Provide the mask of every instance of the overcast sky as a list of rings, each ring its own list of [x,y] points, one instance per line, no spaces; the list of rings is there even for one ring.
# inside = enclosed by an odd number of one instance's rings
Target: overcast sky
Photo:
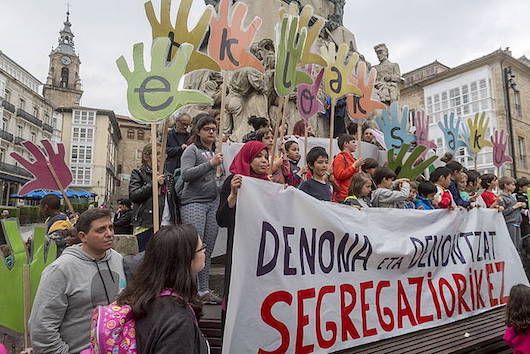
[[[437,60],[452,67],[491,52],[501,47],[510,47],[515,57],[526,55],[530,58],[530,0],[346,0],[344,24],[355,35],[358,49],[372,63],[378,62],[372,49],[374,45],[382,42],[387,43],[390,51],[390,60],[399,63],[403,73]],[[131,62],[132,44],[136,42],[150,42],[150,28],[144,14],[143,0],[70,0],[72,29],[75,35],[75,45],[82,62],[80,72],[84,91],[82,105],[110,109],[121,114],[128,114],[126,99],[126,85],[115,66],[115,61],[122,53]],[[44,83],[48,70],[48,55],[52,47],[57,45],[58,33],[65,18],[66,0],[2,0],[0,11],[0,49]],[[192,15],[196,19],[203,4],[202,0],[195,0]],[[153,0],[156,10],[160,0]]]

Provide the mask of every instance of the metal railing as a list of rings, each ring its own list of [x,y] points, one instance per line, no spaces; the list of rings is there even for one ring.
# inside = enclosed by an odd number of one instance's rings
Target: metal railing
[[[6,100],[2,100],[2,105],[4,108],[12,113],[15,113],[16,109],[15,105],[14,105]]]
[[[15,165],[9,164],[4,162],[0,162],[0,171],[4,172],[4,173],[16,175],[21,176],[27,178],[31,178],[32,176],[31,174],[24,169]]]
[[[2,139],[6,140],[10,142],[13,142],[14,137],[13,134],[10,133],[4,130],[0,129],[0,139]]]
[[[51,133],[53,133],[53,127],[50,125],[46,123],[43,123],[43,130],[47,131]]]
[[[41,120],[29,113],[20,108],[18,108],[16,112],[17,116],[18,116],[35,125],[39,127],[42,127],[43,123]]]

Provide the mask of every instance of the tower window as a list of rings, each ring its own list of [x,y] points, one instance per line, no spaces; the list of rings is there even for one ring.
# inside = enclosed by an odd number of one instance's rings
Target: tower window
[[[65,88],[69,87],[68,86],[69,69],[65,67],[64,66],[61,70],[61,78],[60,87]]]

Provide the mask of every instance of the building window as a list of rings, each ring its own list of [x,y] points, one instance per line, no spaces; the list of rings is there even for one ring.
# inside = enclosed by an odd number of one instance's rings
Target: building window
[[[44,117],[44,121],[46,124],[50,124],[50,118],[48,113],[46,112],[45,111]]]
[[[81,145],[72,145],[71,159],[71,163],[74,164],[88,164],[92,163],[92,148],[91,146]]]
[[[141,130],[138,130],[137,135],[137,139],[140,140],[144,140],[144,133],[145,133],[143,129],[139,129]]]
[[[134,139],[135,135],[134,129],[128,129],[127,132],[127,138],[130,139]]]
[[[25,110],[25,100],[21,98],[19,100],[19,108],[23,110]]]
[[[71,169],[72,174],[73,178],[73,185],[83,185],[87,186],[91,185],[91,167],[72,166]]]
[[[69,69],[65,67],[64,66],[61,70],[61,76],[60,87],[65,88],[69,87],[68,86]]]
[[[84,126],[89,125],[93,126],[94,125],[96,112],[94,111],[86,111],[74,110],[73,115],[73,124],[78,125],[82,125]]]
[[[52,127],[55,129],[57,129],[57,122],[58,124],[57,119],[54,115],[52,118]]]
[[[72,138],[73,142],[78,143],[80,142],[91,143],[93,142],[93,138],[94,128],[87,128],[73,127],[73,134]]]
[[[5,162],[5,158],[6,150],[4,149],[0,149],[0,161],[1,163]]]
[[[37,139],[36,138],[37,135],[36,132],[32,131],[31,134],[31,140],[34,144],[35,143]]]
[[[518,91],[514,91],[514,103],[516,112],[519,117],[522,117],[522,110],[521,103],[520,92]]]
[[[17,136],[21,138],[23,138],[23,126],[21,125],[17,125]]]
[[[34,106],[33,109],[33,113],[34,117],[38,118],[39,116],[39,110],[37,106]]]
[[[10,91],[6,89],[5,92],[5,97],[6,101],[10,102],[11,98],[11,93]]]
[[[527,168],[527,164],[526,159],[527,161],[526,149],[525,138],[519,136],[518,139],[518,163],[520,167],[525,169]]]
[[[2,130],[7,131],[9,131],[9,119],[5,118],[3,118],[2,123]]]

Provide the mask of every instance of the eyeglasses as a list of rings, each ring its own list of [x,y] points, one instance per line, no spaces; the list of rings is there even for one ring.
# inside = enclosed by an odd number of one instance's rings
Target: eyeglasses
[[[213,128],[203,127],[202,130],[206,132],[216,132],[217,128]]]
[[[205,250],[206,250],[206,245],[203,245],[202,247],[195,251],[195,253],[199,253]]]

